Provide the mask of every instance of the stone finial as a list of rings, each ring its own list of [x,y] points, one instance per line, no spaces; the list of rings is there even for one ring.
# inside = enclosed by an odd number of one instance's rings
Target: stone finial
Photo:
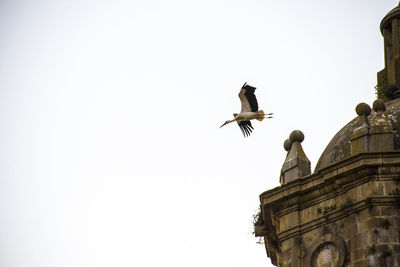
[[[371,109],[367,104],[363,103],[357,104],[356,111],[359,116],[355,124],[355,128],[350,138],[350,143],[351,155],[355,155],[359,153],[368,152],[381,152],[393,150],[393,127],[385,112],[386,108],[384,101],[380,99],[376,99],[373,104],[373,108],[374,112],[371,113]]]
[[[362,102],[357,105],[355,111],[356,109],[356,113],[360,116],[369,116],[369,115],[371,111],[371,109],[369,105],[365,103]]]
[[[365,103],[359,103],[356,107],[356,113],[359,115],[355,123],[355,128],[350,137],[350,145],[351,155],[353,155],[364,152],[368,152],[368,146],[369,126],[368,117],[371,113],[371,109],[369,105]]]
[[[373,110],[378,113],[378,112],[382,112],[383,113],[386,109],[386,107],[384,101],[382,99],[378,99],[373,102]]]
[[[292,141],[289,139],[287,139],[285,140],[283,145],[285,150],[288,152],[289,152],[289,149],[290,151],[292,145]]]
[[[290,140],[294,143],[294,142],[298,142],[301,143],[304,139],[304,134],[299,130],[295,130],[293,131],[292,131],[289,137]]]
[[[371,130],[371,134],[374,130],[371,128],[375,128],[378,126],[391,126],[391,122],[388,119],[385,113],[386,107],[384,101],[380,99],[376,99],[373,104],[373,108],[375,112],[375,114],[373,114],[371,121],[371,126],[370,124]],[[390,128],[390,132],[391,131],[394,129]]]
[[[369,126],[368,117],[370,115],[371,111],[371,109],[369,105],[365,103],[359,103],[356,107],[356,112],[358,115],[357,127],[356,128],[353,133],[353,134],[358,131],[364,132],[367,131]]]
[[[291,132],[289,139],[285,140],[284,145],[285,150],[288,151],[285,161],[282,167],[280,180],[281,184],[285,184],[292,181],[299,179],[310,174],[311,174],[311,164],[309,160],[305,154],[303,149],[301,143],[304,139],[304,135],[300,130],[296,130]]]
[[[372,117],[370,128],[370,141],[369,148],[371,152],[379,152],[392,151],[394,147],[393,146],[393,129],[392,125],[385,112],[386,108],[384,101],[380,99],[374,100],[373,107],[375,113]]]

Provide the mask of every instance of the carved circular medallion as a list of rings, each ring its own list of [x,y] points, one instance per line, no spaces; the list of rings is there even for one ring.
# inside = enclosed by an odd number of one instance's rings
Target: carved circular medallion
[[[306,264],[312,267],[342,267],[344,263],[345,255],[345,243],[341,237],[329,234],[318,239],[313,245],[310,249],[310,252],[306,258]]]
[[[316,249],[318,250],[314,252],[314,254],[312,258],[312,262],[311,266],[320,267],[332,267],[337,266],[339,259],[339,253],[337,248],[335,244],[331,243],[325,243]]]

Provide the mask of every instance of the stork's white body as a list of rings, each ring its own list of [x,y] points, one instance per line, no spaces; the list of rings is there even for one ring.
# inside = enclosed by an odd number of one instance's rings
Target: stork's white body
[[[227,124],[235,121],[237,122],[245,137],[250,135],[250,134],[254,128],[252,126],[250,120],[256,119],[261,121],[265,118],[272,118],[272,113],[265,114],[262,110],[258,110],[258,103],[256,98],[254,92],[256,88],[248,85],[245,83],[242,87],[238,95],[240,99],[241,103],[241,110],[239,114],[233,114],[235,119],[226,121],[221,127]]]
[[[242,112],[238,114],[234,114],[235,121],[245,121],[255,119],[257,116],[257,112],[253,112],[250,111],[246,112]]]

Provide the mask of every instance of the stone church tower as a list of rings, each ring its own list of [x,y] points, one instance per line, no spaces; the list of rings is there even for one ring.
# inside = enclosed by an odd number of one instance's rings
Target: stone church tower
[[[378,73],[378,83],[377,88],[379,95],[383,100],[376,100],[371,107],[363,102],[356,106],[357,117],[344,126],[332,139],[322,154],[313,173],[311,172],[310,163],[301,145],[305,135],[300,131],[293,131],[284,143],[284,147],[288,152],[282,168],[280,178],[281,186],[267,191],[260,195],[261,209],[258,219],[255,224],[255,235],[264,237],[267,254],[273,264],[282,267],[351,267],[371,266],[400,267],[400,4],[383,18],[380,28],[384,39],[385,59],[385,68]]]

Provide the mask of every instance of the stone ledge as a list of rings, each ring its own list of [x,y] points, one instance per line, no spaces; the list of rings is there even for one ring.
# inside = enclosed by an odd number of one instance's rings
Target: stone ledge
[[[303,234],[311,231],[320,227],[324,224],[333,223],[351,215],[359,213],[363,210],[378,206],[380,207],[384,206],[389,207],[398,207],[399,201],[399,197],[375,196],[377,197],[370,197],[371,202],[370,204],[366,203],[364,199],[354,203],[349,207],[333,211],[328,214],[319,216],[315,219],[306,223],[300,224],[286,229],[282,231],[277,231],[276,233],[279,239],[283,241],[294,237],[299,235],[299,233]],[[373,217],[379,217],[378,215]],[[393,227],[395,225],[392,223]]]
[[[332,168],[332,165],[325,168],[300,180],[294,181],[282,186],[263,192],[260,196],[260,202],[264,205],[268,205],[284,198],[290,198],[295,194],[309,189],[310,191],[306,192],[307,194],[315,190],[316,187],[323,188],[321,187],[326,186],[329,181],[334,182],[339,186],[344,186],[353,182],[353,186],[357,186],[361,182],[358,178],[362,177],[368,180],[367,173],[362,172],[370,172],[369,175],[379,175],[379,171],[376,171],[378,166],[388,166],[394,163],[393,159],[389,163],[385,164],[384,158],[393,158],[397,156],[398,163],[400,163],[400,152],[388,152],[386,153],[377,153],[359,154],[337,163],[338,164],[337,168]],[[387,176],[393,179],[393,176],[400,178],[398,174],[394,174]],[[348,177],[351,173],[355,176]],[[333,176],[334,172],[338,175]],[[359,160],[361,162],[354,163]],[[361,173],[356,173],[360,171]]]

